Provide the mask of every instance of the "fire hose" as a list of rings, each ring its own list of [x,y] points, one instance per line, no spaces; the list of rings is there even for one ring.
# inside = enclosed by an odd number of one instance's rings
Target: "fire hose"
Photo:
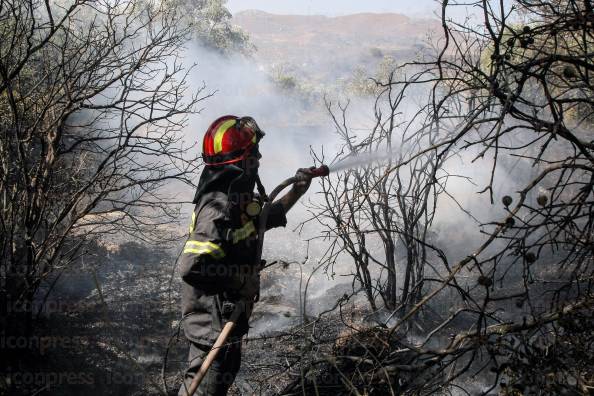
[[[237,303],[230,318],[221,331],[209,353],[207,355],[198,371],[194,377],[190,386],[187,392],[187,396],[193,396],[202,381],[206,375],[210,367],[218,355],[219,351],[224,345],[235,326],[244,309],[245,304]],[[261,264],[262,249],[265,231],[269,212],[272,204],[279,193],[287,187],[304,179],[299,176],[295,176],[285,180],[276,187],[269,195],[262,209],[259,220],[258,234],[256,255],[254,265],[260,268]],[[305,172],[313,178],[318,177],[329,175],[329,169],[326,165],[322,165],[318,168],[312,167]]]

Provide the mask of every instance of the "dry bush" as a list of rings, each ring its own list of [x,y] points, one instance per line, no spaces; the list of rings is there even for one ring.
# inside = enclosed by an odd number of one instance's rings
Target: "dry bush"
[[[434,44],[435,53],[424,53],[421,61],[400,65],[387,82],[377,81],[380,92],[375,107],[375,126],[367,135],[351,129],[346,120],[347,107],[329,108],[345,147],[332,162],[336,163],[359,154],[390,152],[390,160],[340,172],[321,184],[326,202],[312,208],[313,218],[327,228],[323,236],[334,243],[325,259],[329,268],[348,257],[355,267],[353,275],[355,290],[364,292],[373,309],[385,307],[393,314],[386,333],[378,336],[388,344],[388,352],[373,353],[367,369],[353,368],[347,377],[359,375],[351,384],[343,383],[343,391],[362,394],[377,391],[377,378],[364,375],[373,367],[378,371],[393,364],[389,352],[395,339],[414,354],[416,376],[431,375],[426,387],[391,388],[395,393],[424,394],[461,390],[472,393],[586,394],[592,391],[592,343],[594,224],[594,136],[592,132],[594,112],[594,13],[590,1],[554,0],[519,0],[509,3],[501,1],[473,1],[474,16],[462,22],[448,18],[457,2],[443,2],[442,13],[443,34]],[[493,216],[494,210],[485,210],[479,217],[491,216],[487,223],[465,223],[479,238],[450,245],[458,236],[438,234],[434,219],[442,201],[456,202],[456,195],[449,192],[448,162],[453,157],[465,158],[467,166],[488,166],[487,178],[473,181],[504,214]],[[505,186],[504,170],[511,173],[515,190],[500,195],[498,188]],[[426,98],[412,115],[403,97]],[[474,215],[459,202],[459,216]],[[397,384],[398,371],[388,372]],[[356,359],[368,357],[360,351]],[[468,190],[476,189],[468,180]]]

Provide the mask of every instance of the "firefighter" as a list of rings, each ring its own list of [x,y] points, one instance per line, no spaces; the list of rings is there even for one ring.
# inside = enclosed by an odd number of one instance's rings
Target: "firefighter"
[[[253,118],[228,115],[219,118],[210,125],[203,139],[203,159],[205,164],[193,202],[195,206],[189,229],[189,236],[180,259],[182,280],[182,324],[186,338],[190,341],[188,365],[179,395],[186,395],[191,382],[225,323],[235,308],[241,306],[242,313],[225,346],[221,349],[197,391],[196,395],[226,395],[240,367],[241,357],[241,339],[249,329],[248,323],[253,305],[259,293],[259,263],[254,263],[257,255],[258,219],[266,194],[258,176],[260,154],[259,142],[265,136]],[[300,179],[287,194],[272,204],[267,220],[266,229],[285,226],[287,212],[309,187],[312,177],[303,169],[299,169],[296,174]]]

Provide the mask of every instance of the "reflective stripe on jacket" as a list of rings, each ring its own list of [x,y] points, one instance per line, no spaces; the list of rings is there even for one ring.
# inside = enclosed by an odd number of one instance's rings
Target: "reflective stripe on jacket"
[[[204,266],[238,265],[245,266],[250,266],[254,264],[257,246],[258,217],[250,218],[243,216],[244,220],[232,219],[228,212],[228,196],[221,192],[210,192],[203,195],[194,208],[189,229],[189,237],[185,244],[180,261],[181,274],[184,281],[196,287],[203,287],[216,281],[214,278],[223,278],[224,271],[205,271]],[[267,223],[267,229],[286,225],[286,219],[283,207],[280,203],[276,203],[271,206]]]

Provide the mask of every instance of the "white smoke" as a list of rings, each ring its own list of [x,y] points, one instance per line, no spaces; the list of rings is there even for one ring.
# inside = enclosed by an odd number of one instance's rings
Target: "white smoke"
[[[201,150],[202,137],[210,124],[218,117],[228,114],[253,117],[266,135],[260,144],[261,159],[260,174],[263,183],[269,192],[283,180],[294,175],[297,169],[314,165],[310,152],[310,147],[319,152],[323,146],[331,149],[337,143],[333,125],[325,110],[322,100],[312,102],[279,88],[272,79],[257,62],[257,54],[253,60],[244,56],[222,55],[194,44],[187,50],[186,61],[197,63],[189,77],[189,82],[196,88],[205,85],[214,95],[202,102],[200,112],[190,118],[185,134],[186,143],[196,143],[196,150]],[[286,227],[270,230],[266,235],[263,255],[265,259],[303,262],[309,253],[309,259],[304,267],[304,277],[308,275],[325,248],[326,243],[313,241],[308,244],[306,240],[319,233],[320,229],[309,223],[301,233],[293,230],[308,217],[307,209],[302,203],[310,199],[315,199],[317,187],[315,181],[307,194],[287,215],[288,223]],[[336,284],[320,272],[314,280],[312,290],[319,290],[318,283],[324,283],[324,290]],[[195,193],[190,186],[182,186],[179,194],[188,202]],[[183,212],[188,219],[192,209],[191,205],[185,205]],[[291,284],[295,289],[285,295],[295,295],[299,284]],[[286,323],[287,319],[280,315],[279,322]],[[295,300],[283,302],[296,304]]]
[[[191,118],[185,134],[187,142],[196,142],[196,150],[201,150],[201,140],[209,124],[222,115],[253,116],[266,134],[260,149],[262,156],[260,174],[268,192],[283,180],[293,175],[298,168],[311,166],[310,148],[319,153],[324,149],[327,158],[332,159],[340,143],[334,125],[325,108],[321,97],[316,101],[302,98],[293,92],[282,90],[265,70],[267,65],[259,65],[257,54],[251,59],[242,56],[222,55],[193,44],[187,51],[187,61],[197,63],[190,76],[190,83],[197,88],[205,84],[214,95],[201,103],[203,109]],[[506,194],[512,195],[518,185],[502,166],[498,166],[494,195],[495,203],[491,205],[488,194],[479,194],[489,179],[492,162],[488,158],[472,162],[474,153],[469,151],[447,160],[446,171],[452,176],[446,184],[451,197],[442,194],[438,204],[434,225],[435,231],[465,243],[465,251],[470,251],[473,245],[478,245],[484,236],[480,234],[478,224],[488,222],[505,213],[499,199]],[[321,228],[312,221],[298,232],[293,229],[310,216],[305,206],[298,203],[288,215],[288,227],[271,230],[266,235],[263,256],[270,260],[280,259],[289,262],[302,262],[307,256],[308,260],[302,269],[305,282],[328,246],[328,241],[317,239],[307,244],[307,240],[320,234]],[[312,278],[308,294],[310,299],[322,299],[328,290],[338,285],[351,283],[351,276],[341,276],[352,273],[351,260],[345,255],[332,277],[320,270]],[[366,136],[374,125],[372,101],[363,99],[351,100],[346,121],[354,135]],[[302,201],[320,200],[315,181]],[[293,282],[283,294],[286,299],[298,295],[299,285]],[[183,196],[189,201],[194,192],[190,187],[184,187]],[[191,208],[188,204],[184,211],[189,219]],[[328,296],[327,306],[334,303],[333,296]],[[287,324],[291,322],[281,317],[278,323]],[[417,109],[412,101],[405,106]],[[283,303],[295,305],[296,301],[282,301]],[[387,154],[378,159],[385,160],[391,156]],[[361,158],[351,160],[355,166]],[[461,210],[458,204],[466,209],[469,214]]]

